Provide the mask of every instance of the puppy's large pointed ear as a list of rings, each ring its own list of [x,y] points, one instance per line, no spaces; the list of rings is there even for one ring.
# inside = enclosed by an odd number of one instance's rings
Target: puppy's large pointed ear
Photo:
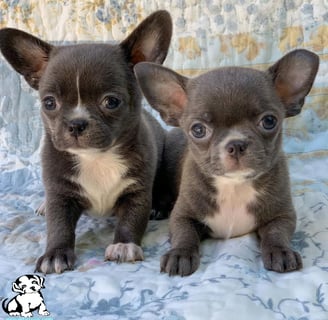
[[[143,62],[136,65],[134,69],[139,85],[144,95],[151,106],[160,113],[161,117],[168,125],[179,126],[179,120],[187,104],[187,95],[185,90],[188,80],[188,78],[182,76],[165,67],[152,63]]]
[[[53,46],[25,32],[16,29],[8,28],[0,29],[0,49],[3,55],[12,66],[18,73],[22,74],[31,87],[38,90],[39,81],[47,65],[50,53],[53,48]]]
[[[286,117],[294,116],[300,113],[306,96],[309,92],[315,79],[319,65],[319,57],[315,54],[309,51],[302,49],[296,50],[289,53],[279,60],[279,61],[269,68],[268,72],[272,77],[276,91],[286,109]]]
[[[153,62],[161,64],[166,57],[170,44],[172,33],[172,21],[169,13],[163,9],[155,12],[149,16],[137,26],[137,27],[120,45],[123,49],[129,61],[134,65],[139,62],[146,61]]]

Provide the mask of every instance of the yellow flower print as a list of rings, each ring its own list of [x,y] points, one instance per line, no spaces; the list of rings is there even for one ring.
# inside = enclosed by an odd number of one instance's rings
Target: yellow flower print
[[[247,60],[254,60],[258,55],[260,51],[260,49],[264,47],[263,43],[259,43],[248,33],[241,33],[231,37],[231,43],[232,47],[236,49],[239,54],[246,51],[246,56]]]
[[[284,29],[280,38],[280,41],[279,48],[281,52],[284,52],[288,51],[293,48],[299,47],[303,42],[304,41],[303,28],[302,26],[293,26]]]
[[[312,34],[310,44],[314,50],[315,51],[322,51],[326,48],[328,47],[328,26],[326,25],[320,25],[314,34]]]
[[[196,39],[190,36],[186,36],[188,37],[183,37],[178,39],[179,46],[178,50],[183,54],[187,56],[188,59],[194,59],[200,56],[201,54],[201,50],[199,45]]]
[[[230,46],[231,36],[219,35],[220,43],[220,49],[221,53],[226,54],[224,55],[229,55],[229,50]]]

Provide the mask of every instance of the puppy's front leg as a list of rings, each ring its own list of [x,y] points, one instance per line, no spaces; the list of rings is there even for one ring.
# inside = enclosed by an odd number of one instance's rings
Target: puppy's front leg
[[[188,216],[178,216],[175,212],[176,208],[174,208],[170,220],[170,229],[172,249],[161,257],[161,272],[165,272],[172,276],[176,275],[185,276],[189,275],[196,271],[199,265],[200,259],[199,255],[200,235],[200,225]]]
[[[50,315],[50,314],[47,309],[44,303],[45,302],[41,302],[40,307],[39,305],[39,309],[38,311],[39,315],[46,316]]]
[[[286,272],[301,269],[302,267],[302,260],[300,254],[294,251],[290,247],[290,243],[295,227],[295,219],[288,216],[283,216],[275,219],[258,229],[258,233],[261,239],[261,247],[263,263],[266,269],[278,272]]]
[[[132,262],[139,261],[144,259],[142,248],[140,247],[143,234],[144,234],[149,218],[151,210],[151,192],[143,191],[132,192],[123,196],[119,199],[115,209],[117,216],[117,224],[113,243],[108,246],[105,252],[105,260],[120,262]]]
[[[68,198],[62,195],[53,197],[49,196],[48,195],[46,205],[47,235],[47,245],[45,254],[38,259],[36,266],[36,270],[45,274],[52,273],[61,273],[66,270],[73,270],[75,259],[74,251],[75,241],[75,230],[77,222],[82,212],[82,208],[78,201],[74,199]]]

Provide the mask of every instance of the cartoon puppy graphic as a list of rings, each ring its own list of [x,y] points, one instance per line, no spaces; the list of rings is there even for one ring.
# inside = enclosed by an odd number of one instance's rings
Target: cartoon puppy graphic
[[[33,317],[32,311],[38,310],[39,315],[46,316],[51,314],[48,312],[41,293],[41,289],[45,288],[44,285],[44,278],[37,275],[25,275],[16,279],[16,280],[12,285],[12,291],[19,293],[13,299],[12,298],[6,306],[7,299],[3,300],[2,305],[4,311],[11,316]]]

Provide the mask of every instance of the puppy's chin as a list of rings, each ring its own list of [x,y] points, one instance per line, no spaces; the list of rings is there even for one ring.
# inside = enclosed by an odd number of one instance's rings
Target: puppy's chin
[[[238,181],[238,180],[243,181],[250,179],[251,179],[256,175],[255,170],[245,164],[244,161],[233,159],[229,159],[227,156],[223,161],[217,162],[213,165],[214,171],[214,176],[219,177],[225,177],[225,178]]]
[[[102,153],[108,150],[108,149],[89,148],[68,148],[64,150],[71,154],[76,155],[81,157],[86,156],[86,157],[89,156],[94,155],[98,153]]]
[[[68,152],[77,155],[87,153],[102,152],[106,151],[112,147],[113,143],[110,139],[101,143],[98,143],[100,142],[90,140],[86,141],[83,139],[71,139],[67,140],[63,139],[62,140],[58,139],[52,139],[54,147],[58,150]]]
[[[222,177],[232,181],[241,182],[252,180],[256,179],[257,177],[261,175],[261,174],[252,169],[242,169],[244,170],[239,170],[223,172],[219,174],[215,174],[215,177]]]

